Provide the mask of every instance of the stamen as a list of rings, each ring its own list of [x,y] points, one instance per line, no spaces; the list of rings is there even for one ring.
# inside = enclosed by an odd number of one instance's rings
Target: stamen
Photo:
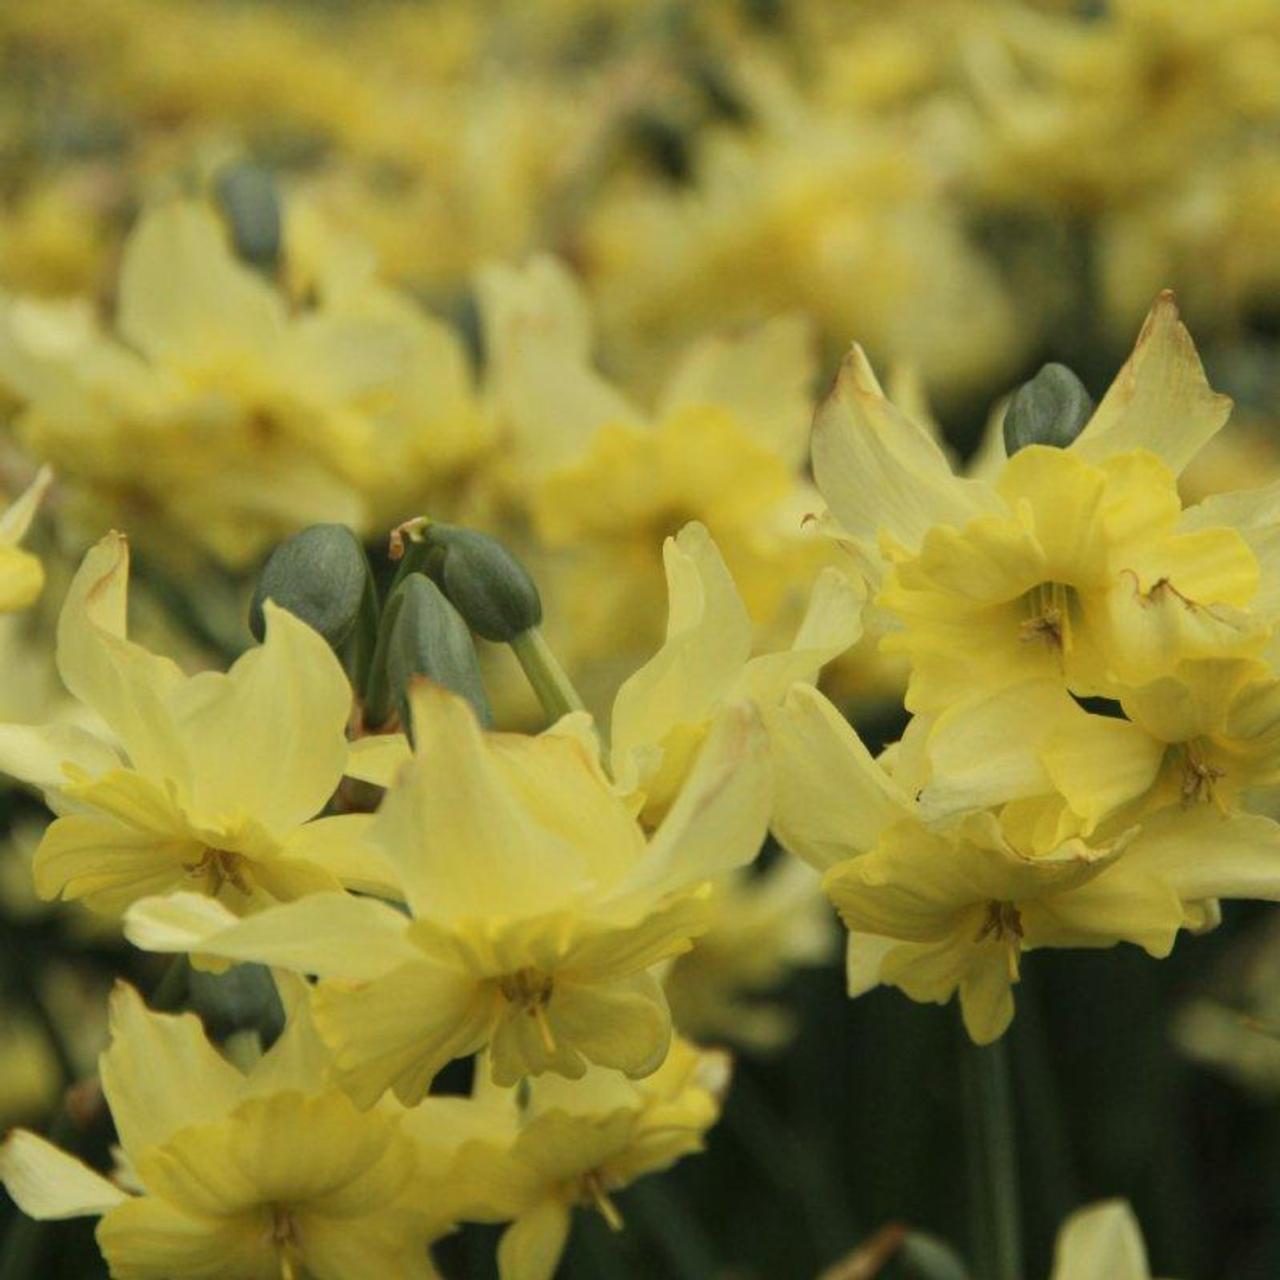
[[[280,1280],[299,1280],[304,1259],[301,1237],[297,1223],[288,1209],[278,1205],[272,1207],[269,1231],[269,1241],[276,1252],[280,1271]]]
[[[504,997],[523,1011],[536,1022],[542,1043],[548,1055],[554,1055],[557,1050],[557,1043],[546,1011],[553,991],[553,981],[551,977],[531,968],[524,968],[499,980],[498,985]]]
[[[1044,641],[1052,648],[1065,653],[1072,649],[1069,590],[1066,585],[1054,582],[1037,584],[1026,596],[1030,616],[1020,624],[1019,637],[1022,642]]]
[[[985,918],[975,940],[981,942],[989,938],[999,941],[1004,941],[1006,937],[1014,939],[1016,944],[1023,936],[1023,928],[1020,913],[1016,905],[1011,902],[992,900],[987,903]]]
[[[1199,802],[1211,802],[1219,807],[1223,807],[1216,793],[1216,783],[1226,776],[1226,771],[1210,764],[1202,758],[1196,745],[1191,741],[1183,746],[1183,777],[1181,793],[1183,807]]]
[[[231,883],[235,889],[246,895],[252,894],[252,887],[246,867],[246,860],[239,854],[228,850],[206,847],[197,862],[183,864],[189,877],[196,880],[203,880],[205,891],[212,896],[217,896],[225,883]]]
[[[555,1055],[557,1047],[556,1041],[547,1016],[545,1004],[539,1001],[534,1004],[530,1010],[531,1015],[535,1018],[545,1050],[550,1055]]]
[[[583,1176],[583,1185],[589,1197],[611,1230],[615,1232],[621,1231],[625,1225],[622,1215],[603,1187],[598,1173],[593,1171]]]

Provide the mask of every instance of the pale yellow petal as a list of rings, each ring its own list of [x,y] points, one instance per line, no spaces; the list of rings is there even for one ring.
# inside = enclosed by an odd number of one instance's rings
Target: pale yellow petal
[[[629,753],[651,745],[657,746],[677,724],[703,722],[730,690],[751,653],[751,623],[739,593],[716,544],[705,527],[697,522],[686,525],[675,538],[667,538],[663,550],[669,600],[667,638],[656,654],[621,685],[613,706],[610,729],[615,762],[623,762]]]
[[[192,841],[138,829],[108,817],[73,815],[57,819],[45,830],[32,865],[36,892],[47,901],[56,898],[81,901],[92,910],[113,916],[141,897],[166,892],[187,883],[184,861],[194,861],[200,855],[200,846]]]
[[[399,1280],[438,1280],[439,1274],[433,1266],[426,1248],[427,1243],[444,1233],[448,1225],[397,1209],[363,1215],[357,1222],[321,1215],[307,1216],[301,1228],[308,1245],[307,1272],[317,1280],[366,1280],[370,1277],[395,1277]]]
[[[151,1012],[135,989],[122,982],[117,983],[110,1000],[111,1044],[99,1059],[100,1078],[122,1145],[134,1161],[143,1150],[163,1142],[184,1126],[215,1120],[228,1113],[241,1098],[244,1077],[209,1044],[199,1019],[193,1014],[171,1015]]]
[[[776,653],[760,655],[748,661],[732,693],[736,697],[747,697],[762,703],[779,701],[794,682],[815,682],[824,666],[857,643],[862,634],[862,613],[866,600],[866,587],[861,578],[855,579],[832,567],[826,567],[815,582],[806,613],[789,649]]]
[[[7,545],[0,545],[0,613],[13,612],[27,608],[38,598],[43,588],[45,577],[42,563],[35,555],[20,548]]]
[[[822,870],[852,855],[874,847],[883,830],[913,813],[912,801],[872,757],[852,727],[824,695],[803,685],[792,688],[781,708],[766,710],[775,779],[773,830],[785,848]]]
[[[507,914],[531,915],[555,907],[574,894],[588,872],[581,855],[567,840],[536,822],[510,784],[467,702],[425,680],[413,686],[410,696],[417,745],[413,760],[386,795],[370,835],[395,865],[415,916],[444,920]]]
[[[489,363],[489,385],[519,463],[539,473],[575,460],[588,448],[595,433],[606,424],[642,424],[644,416],[613,386],[590,366],[586,305],[572,273],[553,259],[541,256],[521,270],[494,265],[481,270],[477,282]]]
[[[53,481],[53,470],[46,465],[42,467],[29,485],[0,516],[0,544],[15,545],[24,537],[34,519],[40,504]]]
[[[1188,903],[1211,898],[1244,898],[1280,901],[1280,824],[1265,816],[1245,814],[1225,815],[1209,804],[1190,806],[1174,805],[1143,821],[1141,830],[1124,852],[1122,865],[1126,871],[1155,877]]]
[[[1178,474],[1225,423],[1233,406],[1231,400],[1211,390],[1189,333],[1182,324],[1172,293],[1161,293],[1142,327],[1134,350],[1071,449],[1094,462],[1138,447],[1157,453]]]
[[[160,952],[196,952],[235,961],[255,961],[313,975],[365,979],[381,976],[417,954],[406,936],[407,918],[380,900],[341,893],[317,893],[240,918],[219,903],[201,895],[182,893],[138,902],[126,914],[125,935],[137,946]]]
[[[397,869],[384,852],[367,838],[373,819],[372,814],[352,813],[318,818],[299,827],[286,838],[282,849],[286,858],[320,868],[338,878],[345,887],[356,891],[394,899],[403,896]]]
[[[581,1078],[588,1063],[618,1070],[636,1078],[654,1072],[666,1055],[671,1035],[670,1013],[660,984],[646,972],[606,982],[575,982],[570,978],[556,980],[542,1019],[530,1016],[527,1010],[508,1004],[493,1032],[490,1048],[494,1082],[512,1087],[523,1077],[552,1072],[574,1079]]]
[[[403,765],[413,756],[406,734],[401,733],[366,735],[351,742],[349,748],[346,775],[384,788],[391,786]]]
[[[268,600],[265,606],[266,641],[242,655],[226,674],[207,673],[188,682],[174,702],[183,742],[192,767],[192,806],[208,822],[225,814],[246,813],[272,833],[284,833],[317,814],[333,793],[342,777],[347,757],[345,730],[351,707],[352,692],[342,668],[328,644],[306,624]]]
[[[64,683],[73,695],[99,713],[120,740],[136,768],[153,777],[186,778],[185,758],[173,722],[168,700],[185,677],[171,660],[150,653],[125,638],[129,557],[124,536],[112,532],[87,553],[68,590],[57,627],[57,664]]]
[[[504,1232],[498,1246],[498,1263],[500,1280],[552,1280],[567,1242],[571,1223],[571,1212],[568,1206],[553,1196],[549,1195],[520,1217]]]
[[[657,414],[661,420],[683,409],[714,406],[729,410],[759,443],[782,458],[790,468],[799,468],[804,462],[812,412],[811,390],[816,370],[812,325],[802,316],[778,317],[737,336],[712,335],[703,339],[685,354],[665,387]]]
[[[768,738],[758,713],[750,703],[732,703],[718,715],[684,785],[651,842],[642,861],[612,890],[612,898],[661,893],[684,888],[748,863],[756,856],[765,837],[773,798]]]
[[[128,1199],[123,1191],[80,1161],[36,1134],[20,1129],[10,1131],[0,1148],[0,1182],[24,1214],[37,1219],[60,1219],[101,1214]]]
[[[1012,984],[1017,975],[1011,972],[1008,954],[1005,948],[993,947],[979,949],[958,985],[962,1018],[966,1031],[975,1044],[982,1045],[991,1043],[1000,1037],[1012,1022],[1014,1011]]]
[[[190,1280],[280,1280],[279,1258],[270,1240],[267,1217],[263,1212],[242,1214],[229,1218],[215,1218],[189,1213],[155,1196],[143,1196],[113,1208],[98,1225],[97,1241],[116,1280],[164,1280],[177,1276]]]
[[[102,739],[77,725],[56,723],[47,725],[0,724],[0,771],[22,782],[45,791],[56,791],[70,780],[65,766],[83,775],[95,776],[121,767],[119,755]]]
[[[127,242],[121,266],[117,323],[122,336],[153,360],[200,368],[233,353],[268,358],[285,327],[283,301],[262,278],[236,260],[220,225],[211,210],[187,201],[172,201],[147,212]]]
[[[318,1030],[333,1053],[336,1071],[343,1088],[362,1109],[371,1106],[390,1088],[406,1106],[413,1106],[425,1096],[435,1076],[450,1060],[477,1052],[487,1041],[498,1012],[498,993],[481,988],[473,977],[459,970],[412,960],[383,977],[364,983],[322,982],[313,997],[313,1015]]]
[[[1125,1201],[1111,1199],[1074,1212],[1063,1224],[1057,1239],[1051,1280],[1151,1280],[1147,1257],[1139,1225],[1130,1207]]]
[[[1257,488],[1212,495],[1184,512],[1178,528],[1186,533],[1219,528],[1232,529],[1241,536],[1259,563],[1259,585],[1249,607],[1265,619],[1274,620],[1280,615],[1280,480]]]
[[[937,524],[960,525],[994,506],[994,494],[984,483],[956,478],[940,447],[923,428],[896,409],[884,395],[861,348],[855,344],[843,363],[833,390],[816,412],[812,438],[812,460],[818,487],[845,532],[873,547],[883,531],[907,548],[916,548],[927,530]]]

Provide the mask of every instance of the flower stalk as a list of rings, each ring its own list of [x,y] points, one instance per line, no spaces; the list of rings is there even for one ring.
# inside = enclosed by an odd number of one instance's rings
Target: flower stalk
[[[976,1273],[991,1280],[1022,1280],[1022,1252],[1015,1127],[1007,1048],[1003,1039],[986,1046],[974,1045],[962,1031],[961,1063],[972,1248]]]

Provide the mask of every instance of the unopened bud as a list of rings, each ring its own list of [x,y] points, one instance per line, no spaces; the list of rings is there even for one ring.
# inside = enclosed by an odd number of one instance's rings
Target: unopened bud
[[[424,567],[475,635],[494,642],[509,643],[542,622],[542,605],[535,582],[513,554],[497,539],[474,530],[432,522],[423,529],[422,542],[427,549]]]
[[[413,677],[425,676],[468,700],[482,725],[489,727],[492,718],[471,634],[463,618],[432,581],[419,573],[408,576],[388,605],[390,630],[385,649],[386,685],[406,732],[412,732],[407,695]]]
[[[308,527],[279,545],[270,555],[259,577],[250,608],[249,627],[255,638],[261,641],[265,633],[264,604],[268,598],[312,627],[338,652],[353,637],[364,610],[367,614],[377,607],[370,567],[363,548],[351,529],[339,524],[321,524]]]
[[[227,223],[236,253],[245,263],[267,274],[273,274],[279,265],[283,240],[280,200],[275,179],[269,170],[248,161],[230,163],[219,171],[213,181],[213,193]]]
[[[1004,417],[1003,432],[1007,456],[1012,456],[1023,447],[1035,444],[1064,448],[1075,440],[1094,413],[1094,402],[1079,378],[1067,366],[1057,363],[1048,363],[1032,378],[1020,386],[1011,397]]]

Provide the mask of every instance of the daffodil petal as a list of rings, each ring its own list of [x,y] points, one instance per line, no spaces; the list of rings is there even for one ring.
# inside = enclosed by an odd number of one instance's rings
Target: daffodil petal
[[[186,893],[137,901],[126,914],[126,936],[138,946],[164,952],[196,952],[235,961],[253,961],[316,975],[363,979],[380,976],[417,954],[406,936],[408,922],[402,914],[382,901],[339,893],[317,893],[240,918],[212,899]]]
[[[1086,426],[1070,448],[1094,462],[1138,447],[1155,451],[1177,475],[1225,423],[1233,406],[1230,399],[1211,390],[1191,337],[1181,322],[1172,293],[1165,292],[1157,299],[1145,321],[1133,351]]]
[[[498,1247],[498,1263],[500,1280],[552,1280],[567,1241],[571,1224],[571,1212],[567,1205],[553,1198],[546,1198],[520,1216],[504,1232]]]
[[[124,1192],[79,1160],[35,1134],[20,1128],[10,1132],[0,1147],[0,1182],[24,1214],[37,1219],[58,1219],[98,1215],[129,1199]]]

